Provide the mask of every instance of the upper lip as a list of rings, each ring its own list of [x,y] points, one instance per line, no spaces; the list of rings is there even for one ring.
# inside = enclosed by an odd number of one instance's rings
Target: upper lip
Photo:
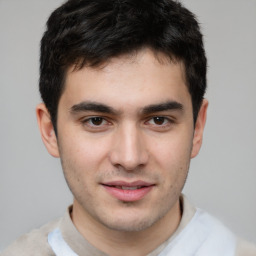
[[[140,180],[135,181],[131,182],[124,181],[118,180],[117,181],[113,181],[101,183],[102,185],[111,186],[117,186],[134,187],[144,187],[151,186],[155,185],[155,184],[147,182]]]

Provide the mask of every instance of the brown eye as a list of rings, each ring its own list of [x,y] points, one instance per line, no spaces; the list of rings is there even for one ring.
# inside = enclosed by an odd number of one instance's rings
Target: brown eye
[[[108,119],[104,117],[100,116],[92,116],[85,119],[81,120],[82,128],[89,132],[102,132],[106,131],[112,127],[113,123]]]
[[[156,125],[161,125],[165,124],[166,120],[166,118],[164,117],[154,117],[153,120]]]
[[[90,118],[90,123],[95,126],[99,126],[103,124],[104,119],[101,117],[94,117]]]

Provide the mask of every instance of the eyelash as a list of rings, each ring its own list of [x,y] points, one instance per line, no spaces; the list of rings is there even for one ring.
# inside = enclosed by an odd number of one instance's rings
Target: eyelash
[[[106,118],[99,116],[95,116],[91,117],[81,121],[83,123],[81,124],[87,125],[93,127],[101,127],[102,125],[102,123],[98,125],[90,123],[91,121],[92,123],[93,119],[100,119],[101,121],[105,123],[105,122],[108,123],[109,123],[106,119]],[[95,121],[97,120],[93,120]]]
[[[158,123],[152,124],[160,127],[161,126],[165,126],[169,124],[173,123],[175,122],[171,119],[167,117],[163,116],[155,116],[151,117],[147,122],[149,123],[151,120],[155,120],[153,121],[156,122],[158,121],[154,119],[159,119],[157,120],[161,122],[162,120],[163,122],[163,124],[156,124]]]
[[[105,128],[107,128],[108,125],[111,125],[111,123],[107,118],[100,116],[93,116],[82,120],[81,123],[86,126],[92,129],[97,130],[95,129],[102,130]],[[149,118],[148,118],[146,122],[144,123],[146,124],[156,128],[157,129],[162,129],[167,128],[175,122],[174,120],[168,117],[162,116],[153,116]],[[97,121],[97,118],[99,122],[100,120],[100,124],[94,124],[91,122],[96,121]],[[158,121],[156,119],[161,122],[162,120],[163,122],[163,124],[157,124],[154,122]],[[153,121],[154,123],[153,123],[149,123]]]

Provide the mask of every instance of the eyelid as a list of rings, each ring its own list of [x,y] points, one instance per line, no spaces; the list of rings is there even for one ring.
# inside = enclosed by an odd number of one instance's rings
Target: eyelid
[[[87,119],[86,122],[90,122],[91,121],[92,122],[95,118],[95,120],[98,119],[102,121],[101,123],[106,123],[107,122],[104,118],[100,117],[91,117]],[[100,126],[101,124],[97,125],[92,125],[95,126]]]
[[[169,121],[169,119],[165,117],[161,116],[155,116],[151,118],[151,119],[150,118],[148,122],[153,121],[151,120],[155,121],[154,119],[160,118],[158,119],[163,119],[163,123],[165,123]]]
[[[149,117],[148,116],[147,121],[149,121],[155,118],[163,118],[168,121],[173,122],[174,120],[174,118],[169,117],[171,116],[159,115],[154,115]]]
[[[103,131],[107,130],[112,124],[113,126],[113,120],[109,117],[104,116],[100,115],[90,115],[92,116],[88,116],[81,118],[80,117],[80,122],[84,128],[84,129],[88,129],[88,130],[93,132],[94,131],[96,132]],[[168,116],[162,115],[151,115],[153,116],[149,116],[145,119],[144,124],[145,125],[149,128],[155,129],[160,131],[161,130],[163,131],[168,129],[173,126],[172,125],[176,123],[175,118],[175,117]],[[102,119],[102,123],[98,125],[91,124],[91,120],[94,118],[100,118]],[[160,118],[164,118],[164,122],[163,124],[151,123],[155,121],[153,119],[158,117]]]
[[[165,129],[169,129],[174,123],[175,125],[175,119],[169,116],[159,115],[156,115],[152,116],[148,118],[147,119],[145,123],[147,125],[148,125],[154,129],[164,130]],[[154,118],[158,118],[156,117],[163,118],[164,118],[164,123],[162,124],[150,123]]]
[[[83,125],[89,128],[94,129],[103,129],[107,127],[107,126],[111,124],[112,123],[108,120],[110,119],[103,116],[98,115],[94,115],[92,116],[88,116],[84,118],[81,118],[80,121],[82,124]],[[96,125],[91,124],[88,122],[92,121],[93,118],[101,118],[103,123],[104,124]]]

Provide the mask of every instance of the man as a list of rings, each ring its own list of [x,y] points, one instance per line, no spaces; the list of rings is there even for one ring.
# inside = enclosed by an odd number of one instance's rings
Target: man
[[[238,239],[220,223],[205,212],[195,209],[181,193],[187,176],[190,160],[198,154],[202,141],[208,103],[204,98],[206,86],[206,61],[201,34],[195,16],[179,3],[168,0],[142,1],[128,0],[111,0],[84,1],[72,0],[65,3],[50,15],[41,45],[40,90],[44,103],[37,106],[38,122],[43,141],[49,153],[55,157],[60,157],[65,177],[74,197],[74,202],[64,217],[22,237],[7,249],[2,255],[256,255],[256,247]]]

